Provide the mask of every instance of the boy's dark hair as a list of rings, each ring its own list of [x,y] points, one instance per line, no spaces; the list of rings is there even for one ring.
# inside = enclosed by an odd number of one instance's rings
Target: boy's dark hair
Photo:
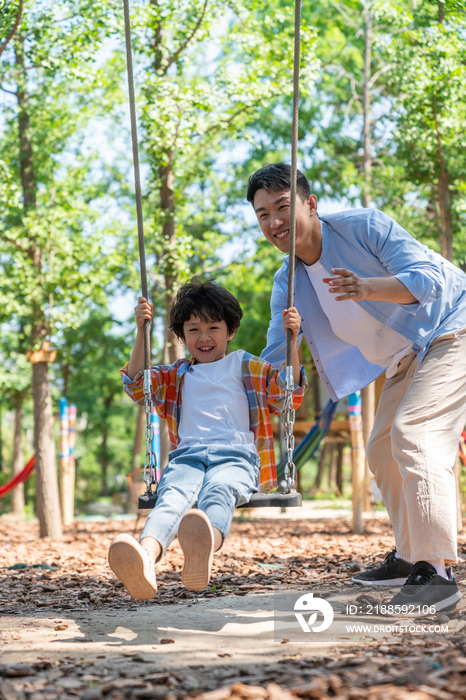
[[[180,288],[176,295],[175,300],[170,312],[169,327],[177,337],[184,341],[183,325],[193,314],[205,321],[225,321],[229,334],[236,332],[239,326],[243,314],[238,300],[228,291],[212,281],[203,282],[196,278],[192,278]]]
[[[247,199],[253,206],[255,193],[260,189],[265,189],[269,194],[270,191],[277,192],[290,190],[291,186],[291,166],[285,163],[265,165],[249,177],[247,195]],[[304,174],[298,170],[297,173],[297,193],[303,202],[308,198],[311,193],[311,189],[308,181]]]

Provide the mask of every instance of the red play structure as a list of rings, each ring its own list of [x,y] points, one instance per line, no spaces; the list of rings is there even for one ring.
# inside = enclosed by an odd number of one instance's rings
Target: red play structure
[[[0,499],[4,496],[12,489],[20,483],[26,481],[30,476],[34,468],[35,460],[35,455],[33,455],[28,462],[22,471],[18,474],[8,483],[0,487]]]

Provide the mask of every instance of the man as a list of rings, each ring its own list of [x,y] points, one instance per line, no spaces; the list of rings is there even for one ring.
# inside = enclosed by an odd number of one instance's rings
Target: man
[[[305,337],[322,380],[334,401],[362,388],[386,370],[386,380],[366,454],[391,519],[397,548],[380,565],[353,578],[361,585],[404,585],[391,602],[392,606],[409,605],[413,614],[453,607],[462,596],[450,568],[444,565],[456,562],[456,503],[454,465],[460,435],[466,419],[466,277],[462,271],[417,241],[392,219],[376,209],[362,209],[318,217],[317,202],[304,175],[298,171],[296,210],[296,262],[294,304],[302,318],[301,336]],[[290,196],[290,167],[285,164],[265,166],[250,177],[247,198],[253,204],[264,237],[284,254],[289,250]],[[286,305],[288,262],[286,258],[274,278],[271,300],[272,315],[263,357],[277,366],[286,358],[286,340],[280,316]]]

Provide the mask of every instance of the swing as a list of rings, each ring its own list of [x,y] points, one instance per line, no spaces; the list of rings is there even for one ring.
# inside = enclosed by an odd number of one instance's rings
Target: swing
[[[298,507],[302,505],[302,496],[296,489],[296,467],[293,461],[294,440],[293,429],[295,418],[292,399],[294,384],[292,361],[292,332],[288,329],[287,338],[285,400],[281,415],[284,427],[286,460],[283,478],[280,482],[277,492],[266,492],[253,494],[250,501],[238,507],[245,508],[274,507]],[[295,212],[296,194],[299,93],[299,71],[301,7],[301,0],[295,0],[294,57],[291,168],[290,195],[290,239],[287,308],[293,307],[294,276],[295,268],[295,232],[296,216]],[[129,0],[123,0],[130,114],[135,188],[142,297],[148,299],[143,226],[141,190],[132,58]],[[146,420],[145,436],[146,440],[146,451],[144,471],[144,479],[147,488],[145,493],[138,498],[138,509],[151,509],[155,506],[157,498],[156,459],[152,449],[153,429],[151,422],[152,409],[150,355],[150,322],[146,320],[144,326],[144,376],[143,385]]]

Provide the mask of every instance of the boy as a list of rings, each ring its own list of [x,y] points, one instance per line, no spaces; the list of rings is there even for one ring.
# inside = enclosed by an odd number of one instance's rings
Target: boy
[[[153,401],[159,416],[166,419],[173,448],[157,489],[157,503],[148,518],[139,543],[129,535],[118,535],[109,549],[109,565],[133,598],[143,600],[151,598],[157,593],[155,565],[177,533],[184,556],[182,580],[187,588],[196,591],[206,587],[210,579],[213,555],[222,545],[229,532],[235,507],[249,501],[252,493],[276,487],[276,480],[270,412],[279,413],[284,399],[284,369],[280,372],[269,363],[242,350],[226,354],[228,342],[233,338],[240,324],[242,310],[235,297],[218,285],[193,279],[179,290],[170,313],[170,328],[186,346],[193,360],[180,359],[171,366],[152,367]],[[143,373],[140,369],[144,362],[143,321],[152,318],[152,305],[141,297],[136,307],[137,335],[129,363],[121,370],[125,391],[136,403],[143,400]],[[299,406],[307,386],[304,370],[299,365],[297,341],[301,320],[295,307],[283,311],[283,327],[293,333],[294,408]],[[199,508],[192,510],[196,500]]]

